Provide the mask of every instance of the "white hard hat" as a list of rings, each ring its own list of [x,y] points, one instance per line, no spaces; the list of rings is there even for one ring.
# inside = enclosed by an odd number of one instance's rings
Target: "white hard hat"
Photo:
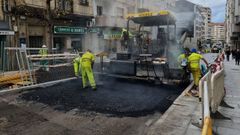
[[[46,48],[46,45],[42,45],[43,48]]]

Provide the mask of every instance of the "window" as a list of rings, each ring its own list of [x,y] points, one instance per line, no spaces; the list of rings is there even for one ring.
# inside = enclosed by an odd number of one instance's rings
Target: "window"
[[[88,0],[80,0],[79,3],[80,1],[80,5],[89,6],[89,4]]]
[[[10,11],[10,6],[8,0],[4,0],[3,3],[3,10],[6,12]]]
[[[103,9],[102,6],[97,6],[97,14],[98,16],[102,16],[103,12],[102,14]]]
[[[71,1],[67,0],[59,0],[58,3],[58,8],[61,10],[68,11],[72,11],[72,5]]]

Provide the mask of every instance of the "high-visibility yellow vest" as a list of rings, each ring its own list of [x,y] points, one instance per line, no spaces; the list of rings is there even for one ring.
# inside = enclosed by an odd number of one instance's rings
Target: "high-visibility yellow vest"
[[[188,62],[188,59],[185,54],[181,54],[178,58],[178,62],[180,66],[181,65],[183,67],[187,66]]]
[[[87,52],[83,54],[83,57],[82,55],[80,62],[81,60],[81,66],[84,67],[91,67],[93,61],[94,62],[95,61],[95,57],[92,53],[88,52]]]
[[[39,50],[39,54],[43,57],[47,56],[48,55],[48,51],[47,48],[43,48]]]
[[[72,61],[75,63],[80,63],[81,57],[79,56],[77,57]]]
[[[200,69],[200,60],[204,57],[201,55],[196,53],[192,53],[188,58],[188,62],[189,62],[191,70],[192,69]]]

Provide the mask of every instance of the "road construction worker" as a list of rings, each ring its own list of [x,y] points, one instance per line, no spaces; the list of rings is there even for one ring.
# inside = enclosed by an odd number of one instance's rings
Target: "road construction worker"
[[[188,68],[188,58],[191,53],[190,49],[188,48],[184,48],[183,52],[178,58],[178,62],[180,66],[181,66],[184,71],[184,73],[182,77],[183,79],[183,81],[187,81],[188,82],[190,78],[190,74]]]
[[[78,77],[79,77],[80,73],[80,62],[81,58],[80,53],[75,59],[74,57],[73,63],[75,76]]]
[[[185,70],[186,68],[187,70],[188,62],[188,56],[189,56],[191,52],[189,48],[184,48],[183,52],[178,58],[179,65]]]
[[[88,80],[93,90],[94,90],[98,89],[96,88],[96,84],[94,78],[93,71],[93,67],[95,59],[95,56],[90,52],[92,51],[88,49],[82,56],[80,60],[81,64],[79,65],[81,65],[81,69],[82,77],[83,88],[86,88],[87,86],[87,80]]]
[[[48,54],[47,46],[46,45],[42,45],[42,47],[39,51],[39,53],[41,56],[41,58],[43,58],[43,60],[40,61],[40,65],[42,66],[42,69],[46,70],[47,68],[48,61],[46,60],[44,60],[44,58],[46,58]]]
[[[195,92],[194,93],[196,94],[198,88],[200,77],[201,79],[200,59],[201,61],[202,59],[208,68],[208,61],[207,63],[206,59],[204,59],[202,55],[198,54],[196,49],[192,49],[191,52],[192,52],[190,56],[188,57],[189,67],[190,70],[193,76],[194,82],[194,88],[193,88]]]

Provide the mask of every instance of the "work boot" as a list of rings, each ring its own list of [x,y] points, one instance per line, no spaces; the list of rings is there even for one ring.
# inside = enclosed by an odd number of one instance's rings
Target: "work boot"
[[[95,87],[93,87],[92,90],[95,91],[98,89]]]

